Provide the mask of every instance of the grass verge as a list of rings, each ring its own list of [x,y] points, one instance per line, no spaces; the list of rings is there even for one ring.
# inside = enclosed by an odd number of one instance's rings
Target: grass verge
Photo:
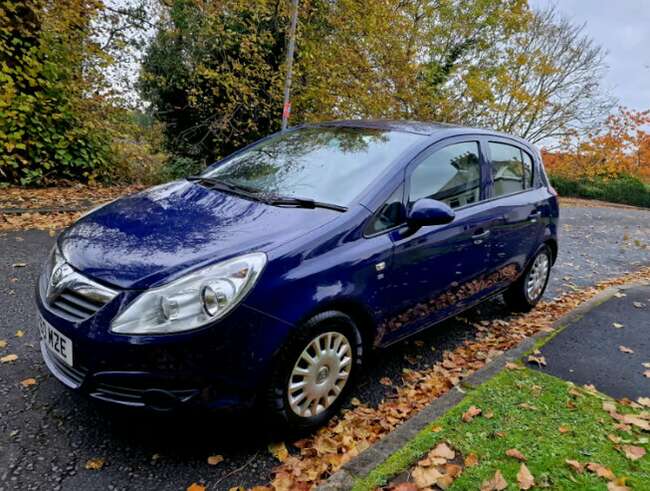
[[[355,483],[354,491],[372,490],[385,485],[395,476],[408,469],[440,442],[446,442],[465,456],[471,453],[478,455],[478,465],[464,468],[463,473],[454,482],[451,489],[479,489],[481,483],[490,478],[499,469],[509,484],[509,489],[518,489],[516,475],[521,463],[505,454],[507,450],[514,448],[522,452],[527,458],[526,464],[535,478],[537,488],[595,490],[607,489],[607,481],[587,471],[578,473],[564,462],[568,459],[585,463],[594,462],[611,469],[617,478],[633,489],[650,489],[650,457],[647,455],[636,461],[629,460],[619,448],[625,443],[648,448],[648,438],[633,426],[628,432],[616,428],[617,423],[602,407],[603,401],[611,400],[603,395],[577,389],[571,384],[557,378],[528,369],[503,371],[470,393],[462,403],[437,420],[368,475]],[[462,415],[472,404],[482,409],[482,415],[467,423],[462,421]],[[618,411],[622,414],[633,412],[631,408],[617,404]]]

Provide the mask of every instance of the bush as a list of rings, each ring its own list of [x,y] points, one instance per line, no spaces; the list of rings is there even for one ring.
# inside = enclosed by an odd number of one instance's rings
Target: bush
[[[192,175],[200,174],[205,167],[200,161],[199,161],[186,157],[174,156],[169,158],[169,159],[162,169],[159,178],[161,182],[179,179]]]
[[[621,175],[615,178],[597,178],[577,180],[551,174],[550,179],[553,186],[561,196],[576,197],[586,198],[650,208],[650,187],[634,176],[626,175]]]

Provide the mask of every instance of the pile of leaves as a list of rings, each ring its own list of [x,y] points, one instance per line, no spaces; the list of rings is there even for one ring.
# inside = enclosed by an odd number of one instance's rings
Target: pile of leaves
[[[275,469],[272,488],[278,491],[309,489],[328,477],[343,465],[440,396],[508,349],[513,348],[526,338],[540,331],[552,331],[552,323],[606,288],[633,281],[650,280],[650,268],[645,268],[618,278],[601,282],[593,287],[569,293],[553,301],[541,303],[534,311],[505,320],[482,321],[474,325],[476,338],[468,341],[454,350],[445,352],[442,361],[425,370],[417,371],[404,368],[403,373],[403,385],[396,389],[395,396],[373,408],[353,399],[354,408],[343,413],[313,435],[292,444],[298,451],[292,454],[285,454],[282,464]]]
[[[63,228],[69,225],[79,218],[83,212],[101,204],[119,197],[140,191],[144,186],[139,185],[106,187],[77,185],[70,187],[57,187],[34,189],[15,187],[3,188],[0,194],[0,231],[34,229],[54,230]]]

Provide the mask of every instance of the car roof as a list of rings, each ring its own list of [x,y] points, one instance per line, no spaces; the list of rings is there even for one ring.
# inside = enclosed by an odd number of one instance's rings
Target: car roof
[[[360,119],[358,120],[342,120],[328,121],[311,125],[314,126],[328,126],[378,129],[382,130],[406,132],[418,134],[426,136],[451,136],[467,134],[479,134],[489,136],[496,136],[510,139],[535,149],[533,144],[519,137],[493,130],[438,122],[427,122],[408,120],[390,120],[374,119],[364,120]]]

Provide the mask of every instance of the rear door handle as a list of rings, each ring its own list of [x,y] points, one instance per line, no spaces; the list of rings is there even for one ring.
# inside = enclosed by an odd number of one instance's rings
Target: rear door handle
[[[474,244],[478,245],[482,243],[484,239],[486,239],[490,234],[490,230],[486,230],[482,232],[472,235],[472,238],[474,242]]]

